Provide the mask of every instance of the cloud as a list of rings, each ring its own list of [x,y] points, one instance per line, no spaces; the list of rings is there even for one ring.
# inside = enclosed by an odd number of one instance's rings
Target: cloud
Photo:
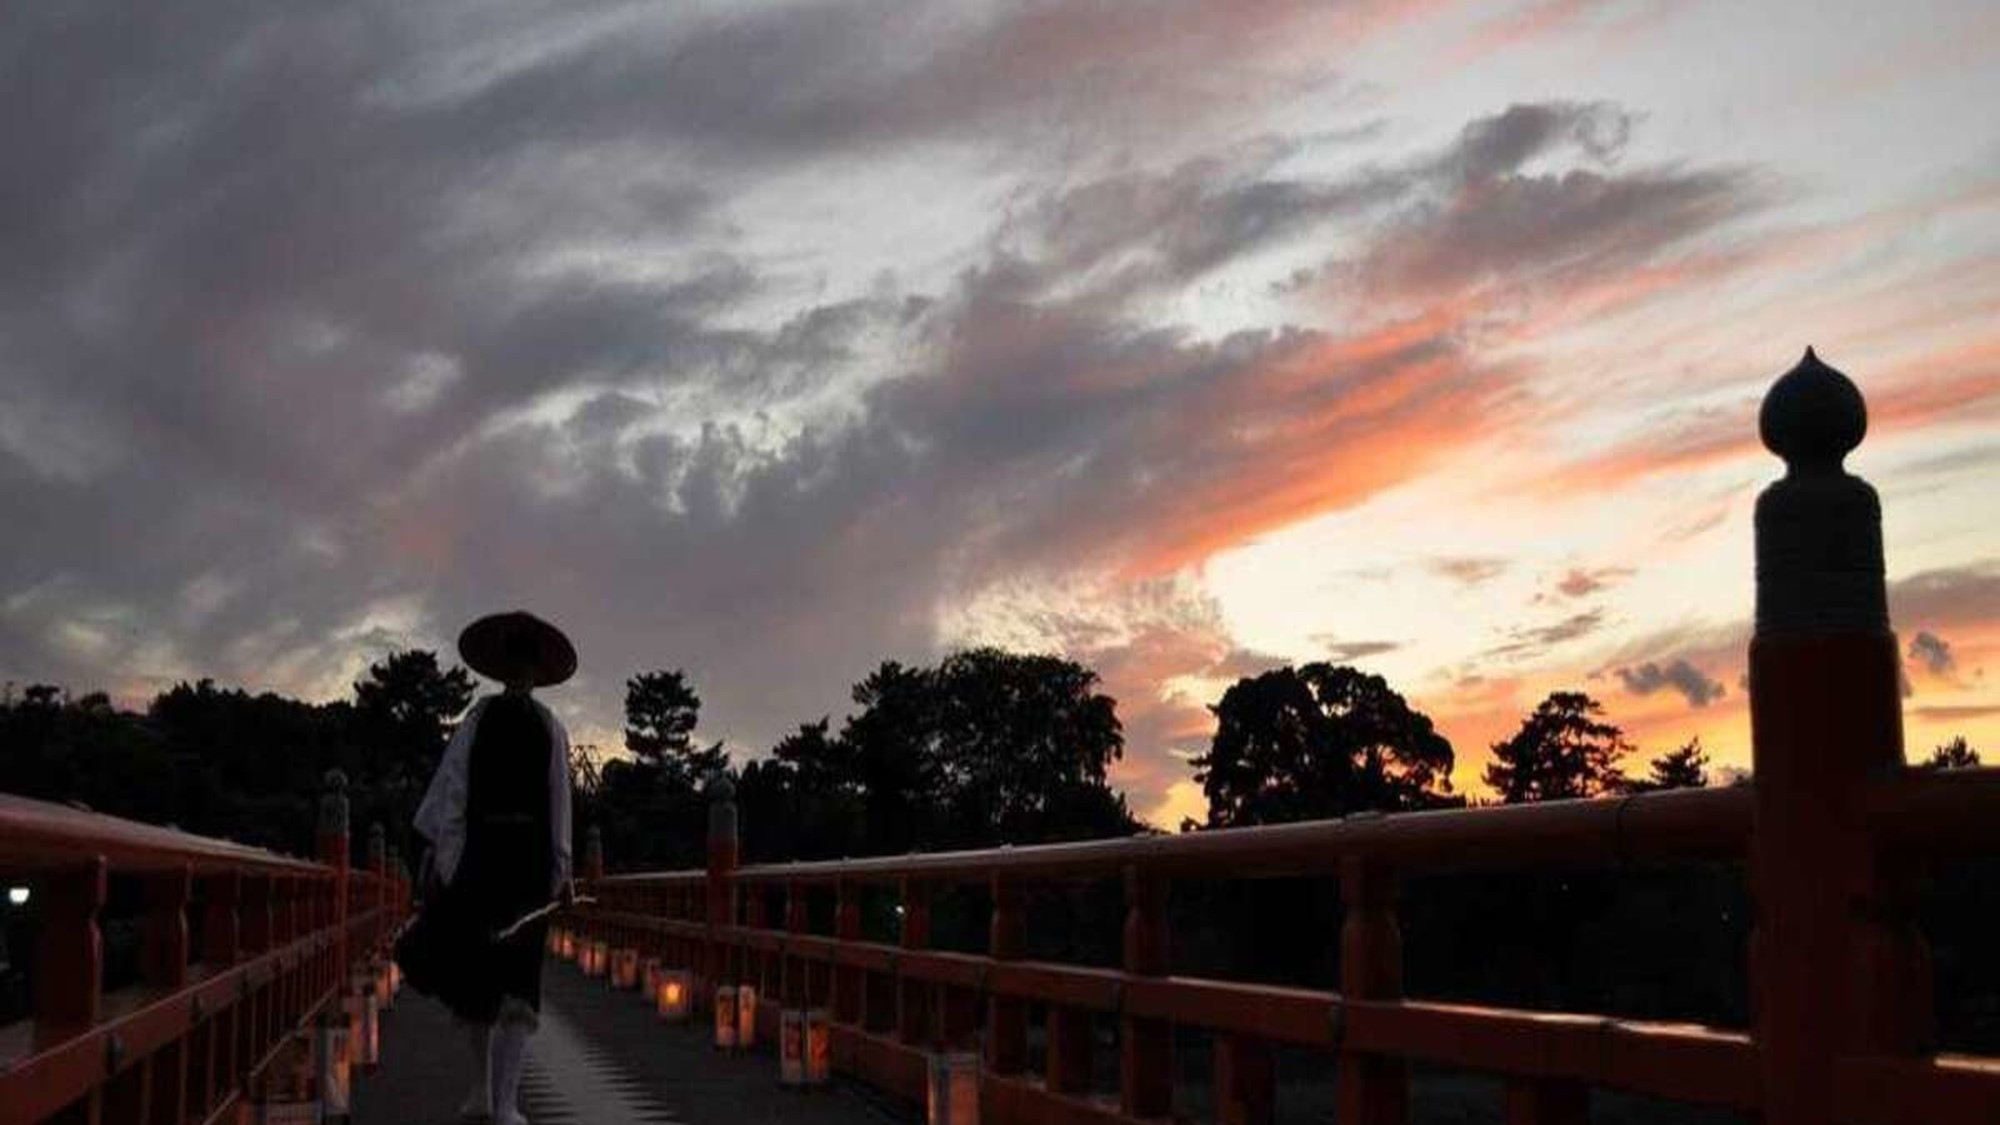
[[[331,696],[389,645],[447,646],[461,623],[496,606],[531,605],[578,638],[583,672],[553,700],[575,719],[611,726],[623,677],[643,667],[686,667],[705,698],[705,730],[750,748],[835,707],[877,659],[926,659],[962,637],[941,620],[1015,581],[1103,583],[1117,614],[1052,614],[1040,635],[1097,663],[1118,696],[1134,750],[1120,777],[1158,800],[1209,721],[1188,683],[1257,666],[1217,617],[1143,608],[1156,583],[1301,519],[1355,507],[1519,426],[1529,363],[1480,346],[1478,292],[1523,277],[1554,294],[1683,245],[1748,204],[1741,176],[1702,167],[1622,168],[1637,115],[1602,103],[1527,104],[1477,118],[1435,148],[1364,160],[1350,148],[1373,130],[1241,137],[1246,106],[1275,92],[1328,91],[1327,26],[1368,33],[1408,15],[1402,4],[1029,4],[927,10],[853,0],[711,11],[462,4],[24,9],[0,81],[0,149],[15,155],[0,200],[0,524],[20,530],[0,557],[0,673],[143,694],[190,675]],[[1275,315],[1246,330],[1187,322],[1172,300],[1263,254],[1350,221],[1351,245],[1328,267],[1362,291],[1358,316]],[[909,168],[978,168],[967,202],[876,274],[827,233]],[[1512,633],[1511,645],[1545,648],[1598,630],[1599,613]],[[1361,659],[1393,641],[1328,641],[1330,658]],[[1455,581],[1484,582],[1500,560],[1463,560]]]
[[[1322,646],[1327,661],[1338,664],[1346,664],[1403,648],[1401,641],[1364,641],[1342,640],[1330,634],[1316,634],[1311,639],[1314,644]]]
[[[1431,560],[1429,567],[1433,572],[1468,587],[1479,586],[1504,573],[1510,565],[1506,559],[1483,557],[1445,557]]]
[[[1684,658],[1677,658],[1662,664],[1651,661],[1635,666],[1617,668],[1615,672],[1625,689],[1632,694],[1644,696],[1664,690],[1672,690],[1683,696],[1692,707],[1701,708],[1722,697],[1726,692],[1721,682],[1709,677]]]
[[[1599,592],[1634,573],[1631,567],[1572,568],[1565,572],[1554,584],[1554,593],[1565,598],[1574,599],[1582,598]]]
[[[1515,658],[1541,654],[1558,646],[1597,633],[1607,622],[1607,614],[1602,608],[1571,615],[1547,625],[1515,627],[1507,630],[1505,641],[1488,649],[1485,655]]]
[[[1957,667],[1949,643],[1931,632],[1919,630],[1910,641],[1907,654],[1909,660],[1918,665],[1934,678],[1949,678]]]

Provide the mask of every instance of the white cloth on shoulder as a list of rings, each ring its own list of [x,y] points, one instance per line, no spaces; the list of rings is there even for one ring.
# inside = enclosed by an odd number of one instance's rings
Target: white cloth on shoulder
[[[452,880],[465,846],[469,757],[480,717],[495,694],[478,699],[459,721],[414,818],[416,830],[431,842],[435,868],[439,878],[448,885]],[[550,821],[555,862],[551,896],[558,894],[571,875],[571,793],[568,763],[570,746],[567,730],[549,708],[530,698],[547,728],[551,743],[549,787],[550,791]]]

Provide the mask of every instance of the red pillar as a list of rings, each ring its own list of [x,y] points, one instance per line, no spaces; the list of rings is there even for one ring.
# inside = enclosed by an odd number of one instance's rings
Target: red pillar
[[[34,986],[35,1042],[40,1046],[58,1043],[85,1031],[98,1020],[102,983],[102,936],[97,917],[107,895],[107,867],[102,856],[94,856],[79,864],[50,874],[40,884],[42,928],[38,939]]]
[[[705,789],[709,804],[706,839],[705,922],[709,936],[704,958],[706,975],[712,984],[720,984],[730,969],[723,928],[735,926],[736,920],[734,874],[740,859],[740,836],[734,783],[724,771],[717,770],[707,781]]]
[[[988,999],[987,1068],[997,1075],[1016,1075],[1024,1069],[1026,1056],[1027,1006],[1022,998],[989,992]],[[1016,879],[996,874],[991,881],[992,910],[990,924],[989,954],[995,961],[1020,959],[1026,952],[1026,931],[1022,887]]]
[[[1351,856],[1342,862],[1341,890],[1345,915],[1341,935],[1341,991],[1344,999],[1394,1000],[1402,997],[1402,947],[1400,930],[1395,911],[1396,883],[1394,873]],[[1408,1119],[1408,1069],[1404,1060],[1343,1049],[1340,1054],[1337,1085],[1338,1119],[1346,1125],[1400,1125]]]
[[[897,980],[896,1031],[898,1041],[908,1045],[928,1042],[931,1032],[932,989],[926,980],[904,975]],[[903,949],[916,950],[926,948],[930,940],[930,897],[928,884],[905,877],[899,887],[902,911],[899,929],[899,944]]]
[[[1122,1016],[1120,1071],[1121,1110],[1129,1116],[1150,1117],[1165,1116],[1171,1111],[1173,1066],[1171,1025],[1167,1021],[1128,1015]],[[1165,881],[1160,876],[1129,865],[1124,874],[1127,909],[1123,935],[1124,971],[1139,975],[1164,975],[1168,970],[1168,940]]]
[[[1929,1039],[1928,966],[1896,874],[1870,837],[1863,810],[1869,789],[1894,779],[1902,767],[1898,646],[1887,617],[1878,496],[1868,484],[1844,471],[1842,461],[1866,433],[1865,404],[1852,383],[1809,351],[1798,365],[1775,383],[1763,402],[1759,427],[1765,444],[1787,462],[1787,474],[1759,496],[1756,513],[1757,613],[1749,655],[1756,817],[1750,869],[1757,914],[1753,942],[1754,1032],[1759,1042],[1767,1125],[1815,1125],[1836,1116],[1829,1077],[1843,1054],[1917,1054]]]

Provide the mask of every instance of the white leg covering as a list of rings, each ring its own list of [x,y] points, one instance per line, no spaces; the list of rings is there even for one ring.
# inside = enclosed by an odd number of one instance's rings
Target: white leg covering
[[[491,1041],[492,1102],[495,1125],[527,1125],[525,1116],[520,1112],[518,1098],[528,1036],[534,1031],[538,1021],[533,1010],[514,997],[503,999],[499,1021],[494,1025]]]
[[[490,1120],[492,1116],[491,1083],[489,1069],[490,1035],[493,1025],[455,1021],[471,1052],[473,1060],[473,1078],[471,1087],[460,1109],[460,1118],[477,1122]]]

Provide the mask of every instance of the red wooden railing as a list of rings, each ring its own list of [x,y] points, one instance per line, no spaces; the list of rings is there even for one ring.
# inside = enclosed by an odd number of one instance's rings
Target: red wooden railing
[[[990,1122],[1133,1122],[1173,1113],[1173,1025],[1213,1033],[1217,1118],[1230,1125],[1271,1119],[1277,1044],[1335,1052],[1341,1125],[1380,1125],[1407,1120],[1410,1059],[1476,1069],[1503,1077],[1508,1122],[1565,1125],[1586,1121],[1590,1088],[1610,1088],[1752,1112],[1771,1125],[1989,1125],[2000,1120],[2000,1060],[1932,1054],[1929,956],[1913,920],[1911,889],[1919,864],[2000,843],[2000,769],[1919,775],[1903,766],[1897,645],[1886,618],[1878,504],[1871,488],[1839,467],[1866,427],[1859,392],[1811,354],[1766,397],[1762,434],[1789,469],[1758,501],[1758,625],[1749,653],[1755,784],[1744,788],[1392,815],[1167,836],[833,862],[738,867],[734,798],[725,781],[715,788],[707,870],[603,876],[601,848],[590,848],[586,874],[598,903],[573,910],[563,924],[717,981],[760,985],[767,1042],[779,1007],[829,1006],[838,1069],[920,1099],[929,1051],[976,1045],[983,1051],[982,1118]],[[1404,996],[1396,891],[1403,876],[1444,870],[1716,859],[1745,861],[1757,914],[1750,958],[1753,1026],[1725,1029],[1428,1001]],[[1165,903],[1173,879],[1191,877],[1337,876],[1345,904],[1338,992],[1173,975]],[[1127,904],[1120,969],[1025,960],[1023,889],[1034,882],[1121,877]],[[939,885],[972,883],[990,889],[990,940],[983,956],[929,949],[931,896]],[[1117,1100],[1090,1098],[1091,1017],[1105,1012],[1120,1020]],[[902,931],[894,944],[860,940],[859,891],[872,884],[898,889]],[[1047,1006],[1047,1060],[1039,1074],[1027,1072],[1027,1005]],[[832,933],[808,932],[807,895],[832,891]],[[765,917],[766,893],[783,890],[783,918]]]
[[[319,863],[26,798],[0,795],[0,878],[28,886],[40,924],[32,972],[32,1019],[0,1030],[0,1124],[63,1122],[155,1125],[246,1120],[250,1085],[298,1031],[329,1009],[338,1014],[352,965],[377,958],[408,907],[408,881],[391,867],[376,835],[365,868],[349,871],[346,799],[336,776],[320,809]],[[111,879],[128,877],[142,884],[140,982],[106,991],[100,918]],[[190,908],[199,908],[199,948],[191,941]]]

